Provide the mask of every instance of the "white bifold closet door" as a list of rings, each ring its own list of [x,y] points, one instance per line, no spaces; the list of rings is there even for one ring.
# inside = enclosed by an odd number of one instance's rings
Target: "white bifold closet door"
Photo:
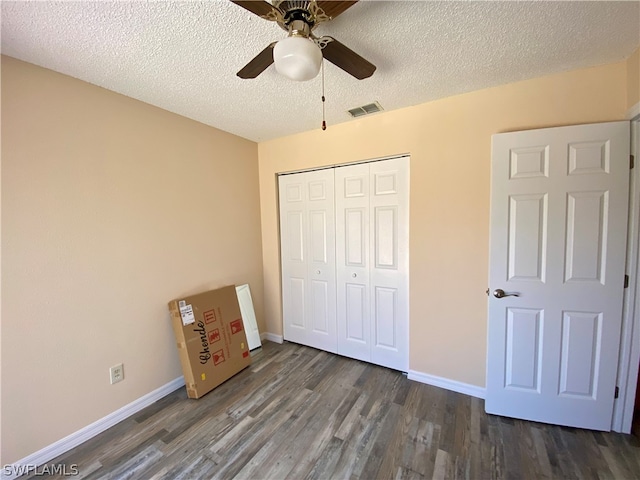
[[[284,334],[286,340],[311,346],[337,354],[336,325],[335,216],[334,209],[334,174],[332,169],[327,169],[284,176],[279,178],[280,192],[281,249]]]
[[[397,159],[335,168],[336,206],[336,234],[337,312],[338,353],[343,355],[400,370],[407,371],[408,362],[408,157]]]
[[[409,347],[408,276],[408,216],[409,158],[401,158],[280,176],[280,214],[284,339],[407,372]]]

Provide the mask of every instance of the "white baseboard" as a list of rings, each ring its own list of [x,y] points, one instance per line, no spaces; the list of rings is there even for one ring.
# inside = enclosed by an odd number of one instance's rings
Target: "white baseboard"
[[[14,463],[13,465],[36,465],[40,466],[76,447],[148,406],[184,385],[184,377],[181,376],[106,416],[87,426],[36,452]],[[13,479],[18,476],[14,474],[6,476],[5,472],[9,470],[17,471],[6,465],[2,470],[2,479]]]
[[[460,393],[479,398],[484,399],[486,395],[486,389],[481,387],[456,381],[441,377],[420,372],[413,370],[409,370],[407,378],[411,380],[441,388]]]
[[[264,332],[260,334],[261,341],[262,340],[267,340],[275,343],[282,344],[283,342],[283,336],[281,335],[277,335],[272,333],[266,332]]]

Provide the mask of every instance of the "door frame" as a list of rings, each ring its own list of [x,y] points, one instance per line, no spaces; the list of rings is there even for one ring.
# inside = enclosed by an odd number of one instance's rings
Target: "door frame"
[[[629,210],[628,244],[627,249],[626,271],[629,278],[629,288],[625,289],[623,300],[623,311],[622,326],[617,383],[619,390],[619,396],[614,402],[612,425],[613,432],[630,433],[632,423],[640,360],[640,282],[638,278],[640,271],[640,163],[631,170],[630,181]],[[636,162],[640,162],[640,102],[629,110],[627,117],[631,122],[631,154],[635,156]]]

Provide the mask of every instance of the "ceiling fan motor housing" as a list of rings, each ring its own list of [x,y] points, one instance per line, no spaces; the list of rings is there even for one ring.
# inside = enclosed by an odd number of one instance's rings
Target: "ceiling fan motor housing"
[[[293,29],[302,29],[307,31],[307,36],[315,26],[315,20],[312,14],[308,11],[298,9],[297,9],[286,12],[284,15],[284,24],[290,32]]]
[[[288,28],[289,36],[296,36],[300,37],[309,38],[311,31],[310,25],[303,20],[293,20],[288,23]]]

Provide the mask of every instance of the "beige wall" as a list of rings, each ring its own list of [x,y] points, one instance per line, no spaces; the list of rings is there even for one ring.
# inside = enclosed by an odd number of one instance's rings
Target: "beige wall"
[[[263,331],[262,269],[256,144],[123,96],[4,56],[2,65],[2,463],[15,462],[109,414],[181,375],[166,303],[173,298],[232,283],[250,283],[259,323]],[[124,361],[125,382],[110,386],[108,367]]]
[[[640,101],[640,47],[627,59],[626,66],[627,64],[627,107],[630,108],[635,107]]]
[[[493,133],[543,127],[626,119],[626,62],[616,64],[570,72],[475,92],[400,110],[384,113],[339,125],[330,125],[325,132],[318,130],[261,143],[259,149],[266,325],[268,331],[282,334],[281,317],[277,216],[276,173],[324,165],[350,162],[402,153],[411,154],[410,214],[410,369],[477,386],[485,386],[486,343],[489,229],[490,144]]]

